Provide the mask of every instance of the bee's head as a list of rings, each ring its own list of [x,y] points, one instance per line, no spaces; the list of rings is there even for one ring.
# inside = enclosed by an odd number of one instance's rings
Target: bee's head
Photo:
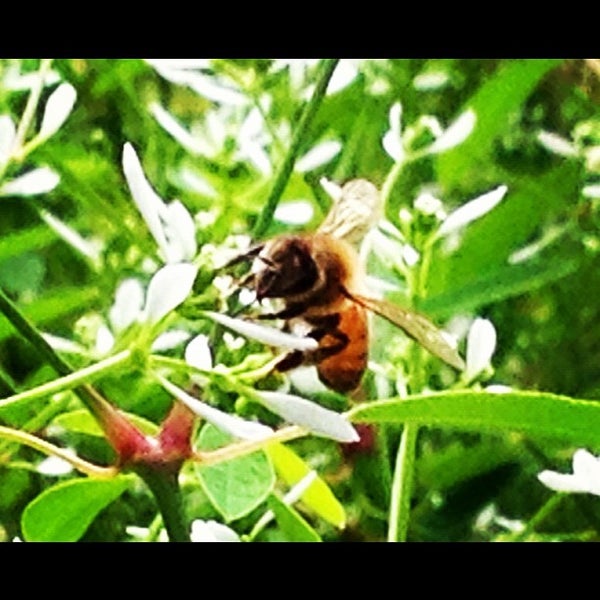
[[[258,301],[264,298],[280,298],[303,293],[311,289],[318,280],[318,271],[317,266],[311,256],[310,249],[306,240],[298,236],[281,236],[267,243],[259,254],[257,259],[263,264],[255,274],[254,285]]]

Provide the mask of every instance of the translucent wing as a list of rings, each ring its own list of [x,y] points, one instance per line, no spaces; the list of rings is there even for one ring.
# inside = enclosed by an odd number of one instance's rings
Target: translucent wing
[[[318,229],[319,233],[325,233],[345,240],[353,244],[360,242],[365,235],[375,224],[379,219],[381,210],[379,192],[373,184],[364,179],[357,179],[347,182],[342,188],[340,198],[335,201],[330,211]]]
[[[431,353],[457,369],[464,370],[465,364],[458,352],[447,340],[439,329],[424,316],[386,301],[358,295],[347,293],[350,298],[360,305],[376,313],[402,329],[409,336],[418,342]]]

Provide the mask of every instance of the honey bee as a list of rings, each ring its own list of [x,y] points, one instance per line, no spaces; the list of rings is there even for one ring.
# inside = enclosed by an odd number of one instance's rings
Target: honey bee
[[[276,318],[285,320],[285,328],[293,331],[302,326],[308,335],[318,342],[317,349],[306,351],[295,350],[281,358],[276,367],[280,371],[286,371],[304,364],[315,365],[321,381],[331,389],[345,393],[357,388],[367,367],[369,340],[368,311],[372,311],[396,325],[430,352],[457,369],[464,370],[464,361],[435,325],[424,316],[386,301],[368,296],[365,289],[365,275],[353,243],[358,242],[378,218],[379,193],[374,185],[362,178],[346,183],[328,215],[315,233],[299,234],[282,234],[255,247],[234,261],[256,258],[258,268],[243,281],[243,285],[253,289],[259,302],[266,298],[281,299],[284,308],[279,312],[259,315],[261,319]]]

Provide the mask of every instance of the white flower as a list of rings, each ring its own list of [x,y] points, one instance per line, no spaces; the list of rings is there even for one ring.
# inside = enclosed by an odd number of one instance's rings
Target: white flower
[[[134,201],[156,241],[163,259],[168,263],[175,263],[192,259],[196,256],[197,247],[195,236],[195,228],[193,219],[185,207],[177,200],[168,205],[156,193],[146,178],[138,157],[132,145],[126,142],[123,151],[123,170]]]
[[[391,106],[389,113],[389,119],[390,129],[383,135],[382,144],[386,152],[394,161],[399,162],[403,159],[405,154],[403,145],[402,134],[402,106],[398,101]]]
[[[166,265],[157,271],[150,281],[146,296],[146,302],[143,314],[143,320],[151,324],[156,323],[182,303],[190,293],[197,273],[197,266],[187,263]]]
[[[472,380],[488,367],[496,345],[496,332],[492,322],[486,319],[476,318],[470,327],[467,339],[465,376],[468,382]]]
[[[52,190],[58,185],[60,178],[58,174],[49,167],[40,167],[26,173],[12,180],[7,182],[0,187],[0,196],[28,196],[46,193]]]
[[[470,108],[463,113],[442,133],[437,138],[429,147],[427,152],[433,154],[440,153],[459,145],[468,137],[474,128],[476,121],[476,115]]]
[[[51,94],[47,101],[38,136],[38,142],[44,141],[56,133],[68,117],[72,110],[77,96],[75,88],[67,83],[63,83]]]
[[[428,91],[438,89],[446,85],[450,80],[448,73],[441,71],[428,71],[430,72],[419,73],[413,80],[413,86],[420,91]]]
[[[277,207],[274,216],[279,221],[287,224],[296,225],[303,225],[308,223],[313,217],[314,213],[314,209],[312,204],[305,200],[298,200],[296,201],[288,201],[280,203]]]
[[[181,146],[193,154],[204,155],[205,146],[199,143],[197,139],[188,131],[166,110],[156,102],[152,102],[149,107],[151,113],[162,127],[176,140],[181,144]]]
[[[585,449],[579,449],[574,453],[573,460],[573,474],[564,474],[548,470],[544,470],[538,474],[538,479],[545,485],[554,491],[574,493],[589,493],[600,496],[600,460]]]
[[[267,408],[289,422],[307,429],[315,434],[342,442],[355,442],[359,440],[359,435],[350,423],[341,415],[333,411],[324,408],[318,404],[305,399],[298,396],[276,392],[262,391],[257,391],[258,400]]]
[[[257,324],[243,319],[236,319],[223,314],[210,311],[202,311],[206,316],[226,327],[244,336],[249,337],[270,346],[303,351],[316,349],[318,346],[318,342],[312,338],[298,336],[287,333],[275,328]]]
[[[555,133],[542,130],[538,134],[537,139],[546,149],[555,154],[567,157],[573,157],[578,155],[580,153],[570,141]]]
[[[340,152],[342,145],[339,141],[334,140],[330,140],[318,144],[309,150],[309,151],[296,161],[295,165],[295,169],[302,173],[308,172],[317,168],[329,162]]]
[[[202,370],[211,370],[213,365],[211,351],[208,342],[208,337],[203,334],[199,334],[190,341],[186,347],[185,354],[185,361],[192,366]]]
[[[37,465],[36,470],[39,474],[50,476],[59,476],[68,474],[73,471],[73,467],[69,462],[62,458],[55,456],[49,456]],[[76,455],[73,451],[69,450],[69,453]]]
[[[192,522],[191,529],[191,542],[237,542],[241,541],[237,533],[227,526],[219,523],[213,520],[205,521],[197,519]]]
[[[468,202],[457,209],[448,216],[437,231],[437,237],[443,237],[456,232],[462,229],[468,224],[484,215],[495,207],[505,196],[508,189],[506,185],[501,185],[493,190],[482,195]]]
[[[255,422],[245,420],[235,415],[228,414],[193,397],[180,388],[176,386],[160,375],[156,374],[157,379],[165,389],[187,407],[195,414],[231,436],[238,439],[256,440],[268,438],[273,432],[271,428],[265,425]]]

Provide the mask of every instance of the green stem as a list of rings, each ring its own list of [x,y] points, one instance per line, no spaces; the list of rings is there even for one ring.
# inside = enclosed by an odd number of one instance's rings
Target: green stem
[[[528,522],[526,526],[522,531],[514,533],[513,535],[502,538],[509,541],[524,541],[535,530],[538,525],[546,519],[549,514],[555,510],[565,497],[565,494],[558,493],[551,496],[548,500]]]
[[[124,350],[124,351],[92,365],[58,379],[49,382],[32,389],[21,392],[0,401],[0,409],[13,404],[21,402],[30,401],[42,397],[47,396],[88,383],[109,371],[113,370],[115,366],[119,365],[129,360],[131,356],[131,350]]]
[[[144,481],[152,493],[156,501],[168,535],[171,542],[190,542],[190,527],[184,511],[183,501],[178,479],[179,472],[159,470],[152,466],[140,464],[133,468],[134,472]]]
[[[418,433],[419,428],[417,424],[406,423],[404,427],[401,440],[399,445],[392,486],[388,535],[388,541],[406,541],[410,514],[410,505],[414,476],[414,466]]]
[[[310,100],[303,111],[293,137],[288,151],[276,174],[272,190],[259,217],[253,232],[253,237],[258,239],[264,235],[272,221],[275,210],[292,171],[300,146],[309,127],[325,94],[328,83],[339,59],[326,59],[321,64],[314,92]]]

